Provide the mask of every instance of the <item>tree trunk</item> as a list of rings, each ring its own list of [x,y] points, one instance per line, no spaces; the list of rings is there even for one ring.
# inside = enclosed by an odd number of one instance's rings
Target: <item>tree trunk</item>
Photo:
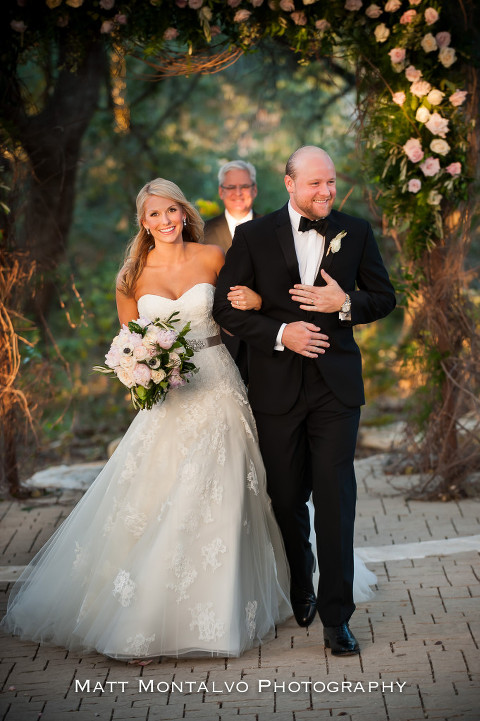
[[[75,195],[75,182],[82,139],[97,106],[101,82],[105,78],[106,60],[103,47],[98,41],[86,48],[86,54],[76,74],[64,69],[60,71],[52,95],[41,112],[34,116],[28,115],[22,108],[11,111],[17,124],[17,137],[28,157],[31,173],[24,199],[15,214],[18,222],[16,245],[27,251],[30,260],[36,264],[37,275],[32,304],[32,308],[37,320],[45,318],[55,292],[54,273],[65,252],[73,214]],[[62,48],[63,54],[68,53],[68,48]]]

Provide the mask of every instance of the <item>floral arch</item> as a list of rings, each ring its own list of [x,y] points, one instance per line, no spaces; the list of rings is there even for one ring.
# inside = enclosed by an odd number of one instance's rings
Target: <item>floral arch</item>
[[[477,160],[477,136],[474,122],[477,99],[477,72],[474,61],[475,0],[238,0],[8,0],[9,38],[2,53],[7,66],[16,66],[27,51],[41,47],[43,42],[56,42],[63,50],[62,63],[75,75],[91,43],[101,43],[121,53],[132,53],[149,61],[168,58],[173,49],[182,56],[185,73],[195,71],[197,58],[222,41],[223,63],[252,48],[264,37],[282,38],[304,64],[314,57],[340,53],[354,65],[358,79],[359,137],[363,148],[366,171],[378,188],[378,204],[383,208],[384,232],[394,237],[403,267],[401,282],[414,325],[407,349],[424,378],[429,400],[424,435],[424,470],[435,470],[434,492],[454,496],[468,464],[459,443],[459,418],[465,410],[465,388],[479,382],[475,348],[478,338],[466,288],[463,262],[468,248],[470,225],[469,198]]]

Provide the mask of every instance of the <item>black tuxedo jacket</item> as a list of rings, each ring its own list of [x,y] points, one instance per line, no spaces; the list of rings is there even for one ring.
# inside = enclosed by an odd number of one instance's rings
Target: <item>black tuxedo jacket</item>
[[[232,241],[228,224],[224,212],[223,214],[213,217],[205,222],[204,235],[204,244],[212,244],[220,246],[224,250],[225,254],[229,249],[231,247]],[[255,210],[253,213],[253,218],[259,217]]]
[[[286,348],[282,351],[273,350],[281,324],[302,320],[316,324],[329,336],[330,347],[314,361],[328,386],[342,404],[354,407],[364,403],[361,354],[353,336],[352,325],[375,321],[391,312],[395,306],[395,296],[369,222],[337,211],[331,211],[321,267],[351,296],[351,322],[340,322],[338,313],[320,313],[300,310],[298,302],[293,301],[288,291],[295,284],[301,282],[288,209],[286,204],[282,209],[238,226],[224,266],[219,275],[213,309],[214,318],[223,327],[249,344],[249,398],[254,411],[279,415],[288,412],[295,402],[300,391],[304,357]],[[261,311],[242,311],[232,308],[226,297],[231,285],[247,285],[262,296]],[[341,231],[346,231],[339,252],[327,254],[330,241]],[[314,285],[325,285],[319,271]]]

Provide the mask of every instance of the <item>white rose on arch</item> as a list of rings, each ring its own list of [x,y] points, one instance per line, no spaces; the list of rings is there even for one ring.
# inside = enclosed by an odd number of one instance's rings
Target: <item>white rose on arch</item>
[[[428,103],[429,101],[431,105],[435,106],[441,104],[442,100],[445,95],[445,93],[439,90],[434,88],[428,93],[427,97]]]
[[[443,156],[447,154],[450,150],[450,146],[445,140],[436,138],[430,144],[430,149],[434,152]]]
[[[439,54],[439,60],[443,66],[447,68],[451,66],[456,60],[456,54],[454,48],[449,47],[441,47]]]
[[[374,30],[374,34],[377,42],[381,43],[385,42],[388,38],[390,34],[390,29],[383,23],[378,24]]]
[[[429,194],[427,199],[427,203],[435,206],[440,204],[443,197],[439,192],[435,190],[431,190]]]
[[[427,33],[422,39],[420,44],[423,49],[427,54],[438,49],[437,41],[431,33]]]
[[[430,112],[425,106],[421,105],[417,110],[416,115],[415,117],[418,122],[425,123],[429,120],[431,116]]]

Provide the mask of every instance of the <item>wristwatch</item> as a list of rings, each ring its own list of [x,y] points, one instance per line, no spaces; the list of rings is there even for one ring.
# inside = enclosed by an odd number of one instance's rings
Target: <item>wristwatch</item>
[[[341,307],[340,312],[343,313],[349,313],[351,309],[351,300],[350,296],[347,294],[344,302]]]
[[[351,301],[350,297],[347,293],[346,296],[344,303],[343,303],[339,312],[339,321],[349,323],[351,322]]]

